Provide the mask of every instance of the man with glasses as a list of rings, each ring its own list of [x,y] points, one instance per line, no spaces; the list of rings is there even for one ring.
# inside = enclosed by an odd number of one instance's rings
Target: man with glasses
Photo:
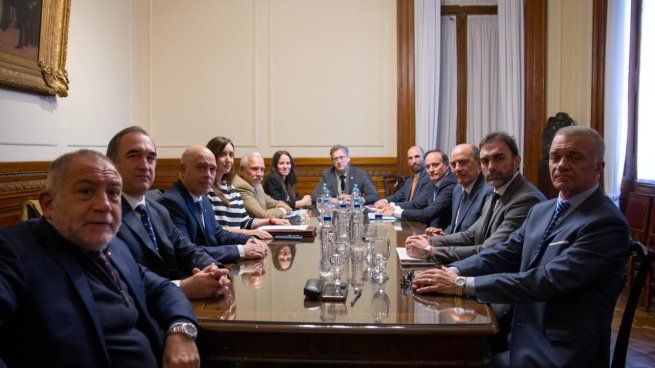
[[[334,167],[322,172],[321,179],[312,193],[312,201],[314,204],[322,193],[323,185],[326,183],[331,195],[331,201],[336,204],[341,200],[350,204],[352,191],[355,184],[359,187],[361,197],[364,199],[364,204],[372,204],[379,200],[379,195],[369,176],[365,171],[349,165],[350,161],[349,151],[347,147],[342,145],[335,145],[330,150],[330,156],[333,163]]]

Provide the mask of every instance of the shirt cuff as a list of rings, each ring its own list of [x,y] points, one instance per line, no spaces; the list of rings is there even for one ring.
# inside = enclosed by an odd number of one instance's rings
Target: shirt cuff
[[[469,297],[475,297],[475,278],[473,277],[466,277],[466,281],[465,285],[464,294]]]
[[[246,256],[245,255],[244,245],[238,244],[237,246],[240,258],[242,259]]]
[[[282,215],[283,217],[286,216],[287,213],[285,209],[281,207],[277,207],[282,211]]]
[[[180,287],[180,284],[181,280],[172,280],[170,281],[178,287]]]
[[[400,207],[395,207],[394,210],[393,216],[400,219],[402,216],[403,209]]]

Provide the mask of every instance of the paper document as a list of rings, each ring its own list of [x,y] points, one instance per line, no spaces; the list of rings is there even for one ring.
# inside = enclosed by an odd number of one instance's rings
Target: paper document
[[[431,260],[425,260],[421,258],[415,258],[408,255],[406,248],[402,247],[398,247],[396,248],[398,255],[399,260],[402,265],[410,265],[417,266],[415,265],[430,266],[436,266],[435,262]]]
[[[268,230],[275,231],[302,231],[307,230],[307,229],[309,225],[268,225],[266,226],[262,226],[258,228],[259,230],[270,231]]]
[[[383,216],[382,219],[384,221],[396,221],[399,219],[397,219],[393,216]],[[368,215],[369,220],[374,220],[375,218],[375,213],[373,212],[369,212]]]

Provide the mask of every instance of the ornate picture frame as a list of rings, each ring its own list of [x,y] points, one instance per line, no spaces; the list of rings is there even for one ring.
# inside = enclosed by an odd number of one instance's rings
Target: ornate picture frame
[[[17,46],[9,46],[20,50],[22,43],[37,49],[33,58],[22,56],[12,50],[8,50],[6,45],[0,49],[0,84],[5,86],[47,95],[56,95],[63,97],[68,96],[68,75],[65,66],[71,0],[14,0],[13,2],[4,0],[1,4],[8,9],[0,9],[0,13],[7,11],[3,17],[6,25],[0,28],[1,36],[9,31],[7,27],[12,20],[16,23],[23,20],[25,16],[21,12],[29,6],[31,14],[37,14],[36,20],[28,18],[27,22],[30,27],[38,20],[38,8],[40,4],[40,28],[38,24],[34,29],[39,29],[38,40],[38,45],[29,45],[29,41],[23,43],[22,39],[26,36],[21,35]],[[14,4],[14,9],[9,10],[9,3]],[[14,27],[11,31],[15,32],[18,27]],[[21,27],[20,32],[25,31]]]

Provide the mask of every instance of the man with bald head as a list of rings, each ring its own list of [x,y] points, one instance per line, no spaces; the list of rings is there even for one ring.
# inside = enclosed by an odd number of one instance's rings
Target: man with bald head
[[[256,152],[252,152],[243,156],[240,162],[239,173],[234,176],[232,184],[239,192],[243,200],[244,206],[250,216],[256,218],[283,218],[293,210],[283,201],[275,200],[265,193],[262,184],[265,168],[264,160],[260,153]]]
[[[213,184],[216,173],[216,162],[213,153],[204,146],[191,146],[185,150],[182,156],[180,165],[179,180],[157,200],[166,207],[177,229],[193,242],[198,245],[206,247],[207,252],[220,262],[229,263],[238,261],[242,259],[252,259],[263,258],[267,252],[267,245],[261,241],[243,234],[232,233],[224,229],[215,219],[211,203],[206,196]]]
[[[488,195],[492,192],[492,188],[487,184],[481,171],[480,160],[480,151],[478,147],[472,144],[464,143],[456,146],[451,152],[450,163],[451,169],[458,183],[453,190],[451,223],[446,229],[430,228],[426,229],[427,235],[443,235],[466,230],[480,217],[484,202]]]
[[[121,177],[112,163],[102,154],[89,150],[81,150],[58,157],[49,167],[45,191],[38,197],[45,216],[0,231],[0,352],[0,367],[4,359],[8,366],[107,367],[111,366],[124,367],[138,365],[144,367],[171,366],[199,366],[199,356],[194,340],[197,331],[195,315],[188,300],[179,288],[136,263],[124,243],[115,236],[121,223]]]
[[[422,189],[430,184],[430,180],[425,169],[424,156],[424,152],[422,148],[418,146],[413,146],[408,149],[407,154],[408,165],[412,169],[413,173],[411,177],[407,179],[401,188],[387,198],[379,200],[374,204],[375,208],[382,209],[391,205],[391,206],[396,202],[412,201],[417,198]]]
[[[507,240],[466,259],[453,263],[449,267],[425,271],[412,282],[417,293],[436,292],[474,297],[481,303],[515,303],[512,322],[509,350],[496,356],[496,366],[527,367],[609,367],[611,325],[616,300],[623,287],[629,237],[627,221],[610,199],[606,197],[599,185],[599,179],[604,167],[604,141],[594,129],[582,126],[569,126],[556,131],[549,153],[549,170],[552,183],[559,192],[558,198],[535,204],[520,228],[512,233]]]

